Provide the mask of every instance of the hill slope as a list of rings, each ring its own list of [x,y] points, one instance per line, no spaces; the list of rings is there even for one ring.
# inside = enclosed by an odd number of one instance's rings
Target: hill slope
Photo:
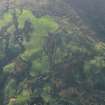
[[[105,98],[105,58],[104,60],[105,54],[105,43],[100,41],[100,40],[97,36],[97,32],[93,29],[91,23],[87,24],[87,22],[77,10],[74,4],[77,2],[72,1],[72,2],[65,0],[20,0],[22,1],[13,0],[10,2],[7,0],[5,4],[4,0],[1,4],[4,8],[1,7],[0,22],[0,105],[27,105],[25,104],[34,105],[40,105],[38,104],[45,105],[90,105],[90,104],[94,105],[98,104],[105,105],[104,96]],[[8,7],[9,2],[9,9]]]

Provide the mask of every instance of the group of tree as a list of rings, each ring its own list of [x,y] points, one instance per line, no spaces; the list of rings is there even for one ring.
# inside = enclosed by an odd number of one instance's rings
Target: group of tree
[[[3,12],[0,18],[0,104],[3,105],[44,105],[104,105],[105,103],[104,96],[105,98],[105,58],[104,60],[105,54],[105,43],[96,41],[88,35],[84,35],[81,31],[77,31],[78,27],[77,27],[71,22],[68,27],[59,23],[63,20],[59,20],[59,16],[56,20],[51,16],[43,16],[37,17],[31,10],[25,9],[13,8]],[[66,22],[66,18],[62,21]]]

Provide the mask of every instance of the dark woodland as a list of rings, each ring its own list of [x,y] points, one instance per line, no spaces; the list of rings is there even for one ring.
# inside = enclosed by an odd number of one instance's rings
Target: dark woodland
[[[0,105],[105,105],[105,43],[105,0],[0,0]]]

